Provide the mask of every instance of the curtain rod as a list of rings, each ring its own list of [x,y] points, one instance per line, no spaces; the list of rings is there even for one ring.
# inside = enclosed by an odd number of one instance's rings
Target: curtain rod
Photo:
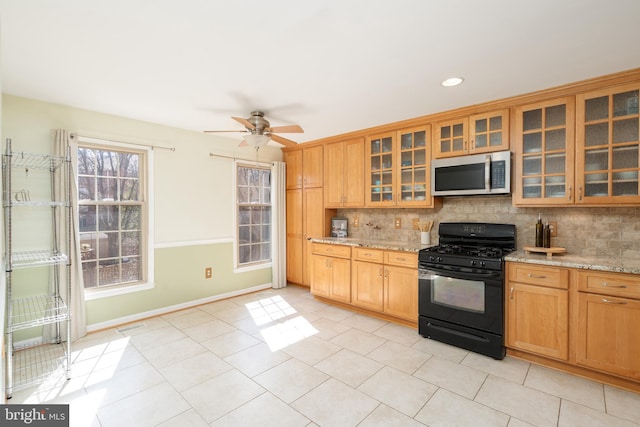
[[[245,158],[241,158],[223,155],[216,154],[210,152],[208,156],[213,157],[225,158],[235,160],[240,160],[248,162],[252,162],[266,164],[271,164],[274,162],[268,162],[256,160],[247,159]]]
[[[142,146],[149,147],[153,150],[158,149],[170,150],[175,152],[175,147],[169,147],[159,146],[148,144],[131,142],[117,141],[119,140],[101,138],[95,137],[91,137],[83,135],[75,134],[71,134],[70,137],[73,138],[78,138],[80,137],[95,140],[110,142],[114,142],[124,144],[137,145]]]

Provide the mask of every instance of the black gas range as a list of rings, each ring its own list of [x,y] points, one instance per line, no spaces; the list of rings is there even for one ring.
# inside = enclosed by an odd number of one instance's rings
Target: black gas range
[[[457,223],[440,223],[439,228],[439,245],[419,250],[419,331],[421,335],[499,359],[503,358],[505,354],[503,334],[504,330],[504,256],[516,248],[516,225],[487,223]]]

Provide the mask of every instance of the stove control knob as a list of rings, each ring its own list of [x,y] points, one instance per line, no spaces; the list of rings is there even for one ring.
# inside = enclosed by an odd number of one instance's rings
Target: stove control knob
[[[471,260],[470,262],[471,266],[476,266],[477,263],[476,260]]]
[[[481,267],[485,267],[486,266],[486,262],[485,261],[481,261],[480,264]]]
[[[437,262],[442,262],[443,261],[442,257],[437,257]]]
[[[435,257],[434,256],[430,256],[429,259],[430,262],[434,262],[435,261]]]

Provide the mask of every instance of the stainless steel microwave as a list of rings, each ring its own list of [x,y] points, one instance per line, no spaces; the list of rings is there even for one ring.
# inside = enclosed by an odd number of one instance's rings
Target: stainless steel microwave
[[[511,155],[510,151],[497,152],[438,159],[432,160],[431,177],[431,191],[433,196],[478,195],[509,194],[511,190]]]

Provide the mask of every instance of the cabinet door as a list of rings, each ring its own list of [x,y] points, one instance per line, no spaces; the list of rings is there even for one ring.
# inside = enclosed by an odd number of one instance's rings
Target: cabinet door
[[[344,188],[344,178],[343,174],[345,169],[344,146],[343,142],[328,144],[324,146],[324,197],[325,207],[330,208],[335,208],[342,207],[344,199],[343,186]]]
[[[521,284],[516,282],[510,282],[507,297],[507,329],[506,342],[509,347],[563,360],[567,360],[568,356],[568,291],[566,290]]]
[[[324,297],[330,297],[331,281],[332,278],[330,266],[330,262],[332,258],[320,255],[314,255],[316,254],[310,256],[311,260],[310,291],[312,294]]]
[[[394,192],[399,195],[397,201],[397,206],[419,206],[423,207],[432,203],[432,199],[430,196],[430,127],[424,126],[400,131],[396,134],[398,143],[395,169],[398,175],[396,188]]]
[[[576,97],[577,121],[577,183],[578,191],[576,203],[594,204],[633,203],[640,203],[639,182],[640,165],[639,160],[640,134],[639,96],[640,84],[636,83],[580,95]]]
[[[578,321],[576,345],[576,363],[617,375],[621,375],[636,380],[640,380],[640,342],[638,330],[640,323],[640,301],[630,299],[613,297],[579,292],[578,297]]]
[[[332,258],[330,260],[331,280],[330,293],[329,297],[334,300],[346,303],[351,302],[351,263],[350,259]]]
[[[366,183],[365,187],[366,195],[366,206],[391,206],[395,205],[394,188],[394,180],[395,132],[373,136],[368,138],[366,149]]]
[[[418,318],[418,272],[416,268],[407,268],[392,266],[385,266],[384,297],[384,312],[388,314],[408,320],[417,322]]]
[[[507,150],[509,149],[509,110],[505,109],[496,112],[486,113],[470,116],[469,121],[469,125],[470,153],[476,153],[489,152]]]
[[[286,195],[287,215],[286,219],[287,235],[287,281],[298,284],[303,284],[303,218],[302,214],[303,202],[303,193],[301,189],[296,189],[292,190],[287,190]]]
[[[288,151],[284,153],[284,160],[286,164],[286,189],[293,189],[302,188],[303,179],[302,178],[302,150],[296,150],[292,151]]]
[[[303,226],[302,243],[303,249],[302,253],[303,271],[303,277],[302,284],[306,286],[310,286],[310,272],[308,267],[311,253],[311,243],[310,238],[319,237],[324,237],[324,219],[323,196],[323,188],[302,189],[303,193],[302,213],[303,211]]]
[[[449,157],[467,154],[469,150],[468,143],[468,120],[466,118],[437,123],[435,127],[435,132],[433,148],[433,158],[439,158]]]
[[[319,145],[311,148],[306,148],[302,150],[302,173],[303,187],[306,188],[323,187],[323,146]]]
[[[515,109],[515,188],[513,198],[513,205],[557,205],[574,203],[574,103],[573,98],[563,98],[554,100],[522,106]]]
[[[352,290],[352,303],[357,306],[376,311],[383,312],[383,284],[384,266],[381,264],[358,261],[352,261],[352,280],[351,284]]]
[[[359,138],[344,142],[344,172],[343,201],[342,205],[345,207],[364,207],[365,203],[364,194],[364,170],[365,148],[364,138]]]

